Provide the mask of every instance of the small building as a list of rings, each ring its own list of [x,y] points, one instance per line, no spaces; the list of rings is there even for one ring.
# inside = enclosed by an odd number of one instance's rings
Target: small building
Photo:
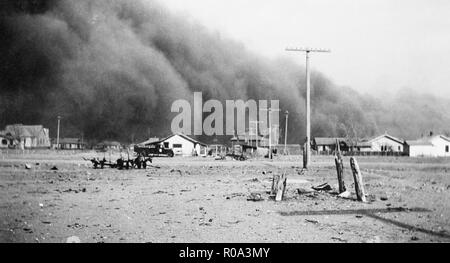
[[[242,145],[251,146],[258,147],[256,146],[267,147],[269,144],[269,140],[266,138],[260,135],[256,136],[255,134],[251,134],[247,132],[243,135],[239,135],[233,136],[230,140],[230,141],[233,145]]]
[[[212,144],[214,145],[209,145],[208,150],[208,155],[213,156],[221,156],[226,155],[227,151],[227,147],[225,145],[219,144]]]
[[[120,142],[114,141],[104,141],[100,143],[99,143],[94,147],[96,151],[97,150],[101,151],[105,151],[114,150],[112,151],[120,150],[122,149],[122,145]]]
[[[361,145],[365,146],[360,149],[360,151],[367,152],[397,152],[401,153],[404,152],[404,140],[400,139],[397,138],[386,133],[384,134],[376,137],[372,139],[361,141]]]
[[[418,140],[406,141],[405,146],[405,152],[408,156],[413,157],[450,157],[450,138],[443,135],[434,135],[436,136],[430,135],[432,136],[425,137]]]
[[[7,135],[17,139],[17,144],[21,149],[40,148],[50,148],[51,144],[49,134],[49,129],[45,128],[41,125],[29,125],[15,124],[13,125],[7,125],[3,133]]]
[[[53,141],[53,148],[57,149],[68,150],[82,150],[86,148],[86,144],[82,139],[78,138],[60,138],[59,140],[59,144],[57,144],[57,140],[55,138]]]
[[[207,156],[207,144],[203,143],[183,134],[179,133],[177,134],[173,134],[169,136],[158,141],[153,141],[146,143],[141,143],[138,145],[143,145],[162,144],[166,148],[172,149],[175,155],[184,156]]]
[[[337,150],[337,142],[339,142],[340,150],[344,151],[349,148],[348,147],[345,138],[341,138],[321,137],[315,137],[311,142],[312,149],[320,153],[327,153],[331,154]]]

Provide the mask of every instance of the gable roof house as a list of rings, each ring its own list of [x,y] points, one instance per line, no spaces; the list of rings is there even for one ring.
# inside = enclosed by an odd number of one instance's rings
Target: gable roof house
[[[430,136],[419,139],[418,140],[406,141],[405,146],[405,152],[408,156],[413,157],[450,157],[450,138],[443,135],[430,135]]]
[[[173,134],[164,138],[160,140],[155,140],[151,138],[145,142],[138,144],[141,145],[147,145],[145,146],[152,145],[160,144],[167,148],[172,149],[175,155],[188,156],[207,156],[207,147],[208,145],[181,133],[176,133],[178,134]]]
[[[404,140],[397,138],[386,133],[384,134],[368,140],[362,141],[370,147],[364,148],[362,148],[361,151],[380,152],[400,152],[400,153],[404,152]]]
[[[45,128],[41,125],[29,125],[16,124],[12,125],[7,125],[5,129],[4,134],[14,137],[17,141],[20,148],[24,149],[25,148],[50,148],[51,144],[49,134],[49,129]]]

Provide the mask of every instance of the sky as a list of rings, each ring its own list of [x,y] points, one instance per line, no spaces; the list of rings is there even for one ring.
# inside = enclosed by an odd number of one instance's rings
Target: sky
[[[205,26],[213,32],[243,43],[248,50],[269,58],[288,57],[295,60],[301,65],[305,64],[304,54],[293,52],[286,52],[284,48],[293,46],[331,49],[331,53],[316,53],[311,56],[311,67],[322,72],[338,85],[351,87],[361,92],[379,95],[390,95],[403,88],[408,88],[438,96],[450,97],[450,1],[446,0],[165,0],[160,2],[171,10]]]

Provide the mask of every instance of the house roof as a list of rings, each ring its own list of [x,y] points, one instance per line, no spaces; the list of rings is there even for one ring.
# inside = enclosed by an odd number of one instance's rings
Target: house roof
[[[38,137],[40,134],[44,129],[45,128],[41,125],[29,125],[16,124],[12,125],[7,125],[5,129],[5,132],[11,134],[12,136],[23,137]]]
[[[443,135],[437,135],[429,137],[424,137],[417,140],[414,140],[406,141],[407,144],[411,146],[416,146],[421,145],[423,146],[428,145],[432,146],[432,140],[437,139],[435,138],[440,138],[449,142],[450,142],[450,138],[447,137]]]
[[[450,138],[443,135],[439,135],[440,138],[441,136],[441,138],[450,142]]]
[[[340,143],[341,142],[346,140],[343,138],[338,138],[320,137],[316,137],[315,139],[314,137],[315,144],[320,146],[321,145],[336,145],[336,141],[337,139]]]
[[[160,140],[153,141],[145,144],[145,145],[154,144],[158,144],[163,142],[177,135],[183,138],[184,139],[189,141],[195,144],[198,144],[203,146],[207,146],[207,144],[201,142],[188,136],[181,133],[177,133],[168,136]]]
[[[397,138],[386,133],[385,134],[378,136],[369,140],[368,139],[368,143],[370,143],[384,137],[396,142],[401,143],[399,144],[403,144],[404,142],[404,140]]]

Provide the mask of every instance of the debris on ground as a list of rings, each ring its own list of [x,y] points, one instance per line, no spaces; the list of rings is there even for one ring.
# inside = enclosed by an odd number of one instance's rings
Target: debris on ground
[[[339,194],[338,197],[345,198],[347,199],[351,197],[351,193],[348,191],[344,191],[344,192]]]
[[[182,175],[182,171],[178,169],[171,169],[170,172],[171,173],[177,172],[181,175]]]
[[[30,168],[31,170],[31,165],[29,164],[25,164],[25,168],[29,170]]]
[[[260,193],[252,193],[248,196],[247,201],[252,201],[256,202],[259,201],[263,201],[264,199]]]
[[[299,195],[305,194],[309,194],[313,192],[314,190],[311,189],[299,188],[298,187],[297,192]]]
[[[59,169],[55,166],[53,166],[50,170],[51,170],[55,171]]]
[[[305,219],[305,221],[309,223],[317,224],[320,223],[316,220]]]
[[[80,229],[85,228],[88,226],[77,223],[73,223],[75,224],[67,225],[67,227],[74,229]]]
[[[332,188],[328,183],[324,183],[322,184],[311,188],[317,191],[331,191],[332,189]]]
[[[72,192],[77,193],[81,192],[85,192],[87,191],[86,188],[82,188],[78,190],[69,188],[69,189],[63,191],[64,193],[68,193]]]

